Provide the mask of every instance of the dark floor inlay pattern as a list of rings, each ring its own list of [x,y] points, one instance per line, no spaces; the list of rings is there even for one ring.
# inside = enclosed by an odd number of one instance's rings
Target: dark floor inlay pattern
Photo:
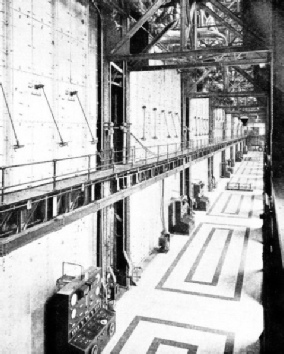
[[[245,215],[240,215],[241,210],[243,205],[245,205],[244,199],[245,195],[235,194],[240,196],[240,200],[237,207],[236,212],[232,213],[226,212],[226,210],[228,206],[231,201],[233,194],[224,192],[221,192],[207,213],[207,215],[212,216],[219,216],[223,214],[228,216],[232,218],[245,218]],[[247,218],[252,218],[253,214],[253,209],[255,197],[254,195],[251,195],[249,199],[250,199],[250,208],[247,213]],[[218,203],[224,203],[224,205],[220,212],[215,214],[213,211]],[[227,198],[225,202],[223,202],[222,199],[225,194]]]
[[[116,354],[120,353],[125,345],[128,341],[140,322],[146,322],[161,325],[192,330],[195,330],[206,333],[210,333],[223,336],[226,336],[225,348],[224,349],[224,354],[233,354],[234,346],[234,333],[210,328],[197,326],[193,325],[176,322],[141,316],[136,316],[132,321],[118,341],[117,343],[111,352],[111,354]],[[175,347],[181,348],[182,343],[171,341],[167,342],[176,343]],[[197,346],[190,346],[194,349]],[[166,344],[167,340],[163,340]],[[149,349],[149,351],[153,343],[153,341]],[[195,353],[190,351],[187,353]],[[165,330],[165,337],[167,332]],[[159,344],[159,339],[157,339]]]
[[[212,281],[210,282],[194,281],[193,278],[197,268],[201,261],[212,238],[214,233],[219,230],[227,230],[225,229],[212,228],[211,232],[209,233],[208,237],[194,263],[188,275],[185,280],[187,282],[196,283],[204,285],[215,286],[218,284],[222,268],[228,251],[229,245],[231,241],[233,233],[233,229],[227,229],[228,233],[221,255],[214,274]]]
[[[242,287],[243,287],[244,273],[245,264],[248,245],[250,230],[249,228],[245,228],[245,232],[240,263],[238,271],[237,278],[235,285],[234,296],[232,297],[217,295],[215,295],[204,293],[184,290],[164,287],[164,285],[174,270],[188,248],[200,230],[202,225],[206,224],[213,225],[210,223],[200,223],[189,239],[179,253],[160,281],[156,287],[156,289],[164,291],[195,295],[205,297],[215,298],[224,300],[239,301],[241,297]],[[226,245],[222,255],[215,273],[216,277],[219,275],[219,270],[223,263],[220,265],[226,255],[227,249],[225,248],[229,245]],[[240,225],[237,227],[241,227]],[[221,226],[220,224],[217,225]]]
[[[198,347],[194,345],[189,344],[180,342],[158,338],[154,338],[154,339],[151,344],[151,345],[146,354],[155,354],[157,351],[160,345],[165,345],[170,347],[177,348],[185,349],[188,351],[185,353],[190,354],[196,354]]]

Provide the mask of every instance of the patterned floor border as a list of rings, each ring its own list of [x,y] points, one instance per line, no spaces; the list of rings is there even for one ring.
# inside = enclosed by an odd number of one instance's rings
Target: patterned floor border
[[[179,253],[162,278],[155,288],[156,289],[162,291],[174,292],[176,293],[194,295],[205,297],[213,298],[232,301],[240,301],[243,284],[245,264],[249,238],[250,233],[250,229],[245,226],[239,225],[230,225],[230,227],[243,227],[246,229],[245,232],[241,258],[235,287],[234,296],[232,297],[217,295],[203,293],[171,288],[164,287],[164,285],[176,267],[178,263],[184,254],[203,225],[206,224],[211,225],[228,226],[227,224],[225,225],[219,223],[217,224],[209,222],[205,222],[199,224]],[[225,257],[220,261],[223,263],[218,265],[215,275],[215,278],[218,278],[221,272],[223,264]],[[214,286],[214,284],[211,285]]]
[[[234,346],[234,333],[230,332],[203,327],[171,321],[164,320],[160,319],[141,316],[136,316],[132,321],[118,341],[117,343],[111,352],[111,354],[116,354],[120,353],[141,321],[168,326],[172,326],[178,328],[183,328],[191,330],[195,330],[207,333],[210,333],[218,335],[227,336],[225,345],[224,354],[233,354]],[[188,353],[195,353],[197,349],[196,346],[180,342],[172,341],[165,339],[158,338],[154,338],[147,352],[149,354],[156,353],[159,345],[164,344],[172,346],[172,347],[188,349]]]
[[[234,215],[229,213],[226,213],[224,212],[229,202],[232,197],[232,193],[225,192],[221,192],[218,196],[213,204],[206,214],[206,215],[211,216],[221,216],[223,215],[227,217],[234,218],[246,218],[245,216]],[[224,206],[219,214],[214,214],[212,213],[213,209],[214,209],[222,196],[227,194],[227,201],[226,201]],[[252,195],[250,197],[251,201],[250,210],[249,210],[247,218],[251,218],[252,218],[253,214],[253,209],[255,197],[256,196]],[[239,204],[238,207],[236,214],[240,214],[239,213],[241,209],[241,205],[245,196],[248,196],[246,195],[241,195],[241,199]],[[235,193],[236,195],[240,195],[239,193]]]

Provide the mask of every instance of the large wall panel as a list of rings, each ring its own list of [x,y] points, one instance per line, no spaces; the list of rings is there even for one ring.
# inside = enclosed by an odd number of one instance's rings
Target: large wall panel
[[[205,184],[205,188],[208,188],[208,160],[206,159],[199,161],[192,165],[191,169],[192,173],[192,182],[194,183],[198,183],[201,181]]]
[[[140,144],[150,149],[147,152],[149,157],[155,156],[157,152],[157,145],[170,145],[169,152],[175,150],[180,147],[181,137],[180,119],[181,115],[181,79],[176,70],[164,70],[166,71],[135,72],[131,72],[130,77],[130,113],[131,131],[140,142],[139,144],[132,136],[131,145],[136,147],[136,158],[145,158],[145,151]],[[160,153],[165,153],[168,149],[164,147],[160,149]],[[145,113],[145,123],[144,120],[144,111]],[[142,109],[145,105],[145,111]]]
[[[65,227],[61,230],[31,243],[13,252],[4,258],[2,258],[0,272],[0,281],[3,286],[1,292],[3,296],[2,303],[6,298],[6,306],[1,307],[0,325],[2,330],[1,339],[1,353],[15,353],[19,352],[27,354],[31,353],[38,354],[44,353],[44,337],[45,305],[47,300],[55,291],[56,280],[62,275],[62,262],[69,262],[79,264],[86,268],[92,265],[96,265],[96,214],[92,214]]]
[[[154,248],[158,246],[158,239],[164,227],[168,228],[168,206],[172,198],[178,198],[180,194],[180,178],[178,173],[164,180],[164,204],[162,198],[163,188],[162,181],[158,182],[151,186],[135,194],[130,197],[130,255],[132,261],[136,266],[148,256]],[[163,225],[162,208],[164,208],[165,225]]]
[[[89,122],[94,136],[96,136],[97,112],[97,15],[87,0],[60,0],[56,1],[34,0],[13,0],[0,2],[1,40],[1,59],[0,77],[4,90],[20,144],[25,146],[19,149],[14,150],[15,138],[6,108],[3,103],[3,95],[0,91],[0,134],[3,138],[0,147],[0,156],[4,165],[10,165],[28,163],[96,153],[96,145],[91,144],[92,137],[89,131],[82,111],[76,96],[71,97],[68,92],[76,90],[83,107],[84,112]],[[49,174],[49,165],[42,165],[39,171],[30,166],[21,169],[22,174],[17,170],[6,172],[6,179],[11,185],[30,181],[31,177],[42,178]],[[76,172],[86,167],[83,161],[79,159],[68,164],[68,172]],[[64,147],[58,146],[61,140],[52,117],[53,113],[63,140],[69,144]],[[44,85],[47,101],[42,90],[33,88],[38,84]],[[48,104],[51,108],[51,113]]]

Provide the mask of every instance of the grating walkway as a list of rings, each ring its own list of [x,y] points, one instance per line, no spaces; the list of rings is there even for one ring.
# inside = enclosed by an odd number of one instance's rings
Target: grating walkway
[[[196,228],[190,236],[174,235],[171,241],[171,250],[166,254],[158,254],[147,267],[138,286],[134,287],[121,298],[117,305],[117,332],[102,353],[160,353],[179,354],[186,353],[260,353],[260,338],[263,331],[263,311],[261,294],[262,290],[263,270],[262,253],[263,249],[261,227],[263,222],[258,218],[262,211],[262,152],[249,152],[246,159],[236,164],[235,173],[230,180],[242,183],[253,183],[253,192],[224,190],[228,179],[221,180],[217,190],[208,194],[213,205],[208,212],[196,212]]]

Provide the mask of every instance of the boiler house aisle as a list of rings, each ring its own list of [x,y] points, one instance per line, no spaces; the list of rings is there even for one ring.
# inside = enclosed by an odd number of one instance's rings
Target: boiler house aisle
[[[138,285],[125,294],[117,303],[117,331],[105,349],[103,353],[141,354],[146,353],[197,353],[201,354],[208,353],[260,353],[260,337],[263,331],[263,310],[261,296],[263,271],[262,252],[262,220],[258,217],[262,212],[262,182],[263,154],[258,152],[249,152],[241,163],[237,163],[231,182],[252,184],[252,191],[225,190],[225,185],[229,180],[222,179],[215,193],[207,193],[211,201],[211,208],[206,212],[196,212],[196,228],[190,236],[182,235],[174,235],[171,240],[171,250],[166,254],[158,254],[146,268]]]

